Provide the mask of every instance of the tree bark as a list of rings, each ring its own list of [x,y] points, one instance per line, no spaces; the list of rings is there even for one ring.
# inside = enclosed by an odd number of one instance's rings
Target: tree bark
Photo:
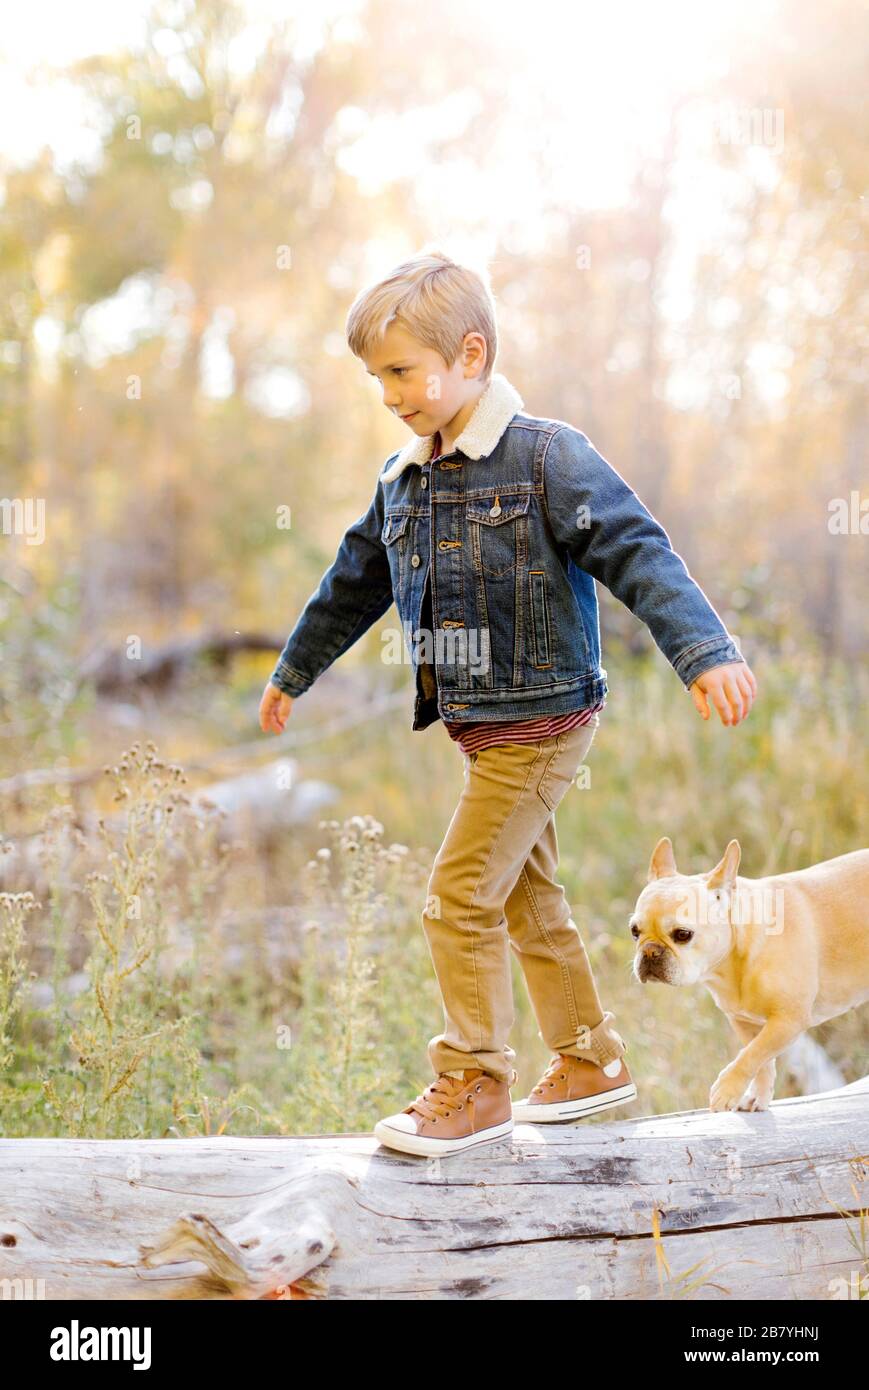
[[[859,1211],[869,1205],[869,1077],[831,1092],[774,1102],[768,1112],[679,1112],[620,1121],[516,1126],[511,1139],[445,1159],[416,1158],[383,1148],[368,1134],[111,1141],[51,1139],[0,1139],[0,1279],[49,1299],[525,1299],[715,1300],[833,1299],[869,1282],[865,1250],[860,1251]]]

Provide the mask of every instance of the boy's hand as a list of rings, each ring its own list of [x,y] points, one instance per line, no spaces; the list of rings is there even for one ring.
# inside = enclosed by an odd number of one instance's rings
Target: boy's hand
[[[698,710],[704,719],[708,719],[710,713],[707,698],[718,711],[723,725],[736,725],[748,714],[757,692],[757,682],[748,664],[743,661],[725,664],[706,670],[690,687],[690,693]]]
[[[292,707],[292,698],[280,690],[269,681],[266,686],[262,697],[259,712],[260,725],[263,732],[272,732],[279,733],[283,732]]]

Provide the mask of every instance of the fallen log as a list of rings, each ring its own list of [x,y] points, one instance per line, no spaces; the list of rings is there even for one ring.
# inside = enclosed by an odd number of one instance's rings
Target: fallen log
[[[344,713],[306,724],[302,719],[300,728],[286,729],[281,737],[281,750],[290,751],[310,745],[317,746],[333,735],[358,730],[369,724],[378,723],[407,706],[408,698],[405,689],[369,700],[358,710],[359,692],[352,689],[353,708],[349,714]],[[71,768],[65,765],[26,770],[0,780],[0,802],[20,797],[32,789],[48,786],[63,786],[75,788],[95,784],[104,776],[104,765]],[[183,766],[186,772],[210,771],[214,766],[238,761],[255,762],[263,756],[263,736],[255,740],[219,748],[208,754],[186,758]]]
[[[833,1090],[846,1084],[846,1080],[840,1069],[831,1059],[822,1045],[807,1032],[803,1032],[781,1055],[779,1061],[781,1068],[793,1077],[796,1087],[803,1095],[828,1090]]]
[[[869,1206],[869,1077],[830,1092],[773,1102],[768,1112],[687,1111],[624,1120],[516,1126],[510,1139],[451,1159],[416,1158],[385,1149],[368,1134],[139,1140],[0,1139],[0,1289],[52,1299],[328,1299],[717,1300],[839,1299],[869,1292],[866,1248],[860,1249],[860,1213]]]
[[[222,813],[218,820],[217,843],[226,843],[242,838],[254,842],[263,842],[286,831],[310,825],[318,814],[330,806],[339,796],[338,789],[323,780],[299,777],[300,764],[295,758],[276,758],[246,773],[206,785],[189,793],[194,810],[200,802],[210,803]],[[0,859],[0,891],[22,891],[27,888],[39,896],[48,889],[42,831],[10,840]],[[85,811],[77,817],[77,829],[87,844],[96,844],[99,814]],[[126,812],[116,812],[101,817],[107,829],[120,837],[126,824]],[[182,853],[170,834],[167,846],[169,856]]]
[[[185,673],[199,662],[211,662],[217,671],[225,672],[232,656],[244,652],[278,652],[285,639],[276,633],[226,631],[211,630],[165,643],[145,652],[139,659],[131,659],[122,646],[101,644],[82,661],[76,673],[77,681],[90,681],[100,696],[116,695],[137,686],[163,693],[177,684]]]

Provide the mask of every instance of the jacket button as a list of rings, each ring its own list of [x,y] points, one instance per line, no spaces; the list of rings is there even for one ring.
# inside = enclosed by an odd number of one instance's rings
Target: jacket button
[[[497,503],[490,508],[489,513],[490,517],[495,518],[501,514],[502,509],[500,505]]]
[[[421,488],[426,489],[428,485],[428,480],[426,476],[421,477]]]
[[[418,567],[421,561],[419,554],[414,553],[411,559],[411,564],[414,568]]]
[[[390,534],[391,528],[391,520],[387,520],[384,534],[387,539]]]

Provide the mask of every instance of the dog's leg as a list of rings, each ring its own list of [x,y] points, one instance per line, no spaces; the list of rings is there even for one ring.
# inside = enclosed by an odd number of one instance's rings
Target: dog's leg
[[[779,1014],[768,1018],[754,1039],[741,1049],[734,1061],[723,1069],[710,1090],[709,1107],[712,1111],[737,1109],[743,1093],[765,1065],[773,1060],[804,1031],[807,1024],[805,1018]]]
[[[762,1065],[739,1101],[737,1109],[750,1111],[767,1109],[774,1093],[776,1070],[776,1061],[772,1059]],[[740,1047],[746,1047],[756,1036],[762,1026],[760,1023],[753,1023],[727,1015]]]

